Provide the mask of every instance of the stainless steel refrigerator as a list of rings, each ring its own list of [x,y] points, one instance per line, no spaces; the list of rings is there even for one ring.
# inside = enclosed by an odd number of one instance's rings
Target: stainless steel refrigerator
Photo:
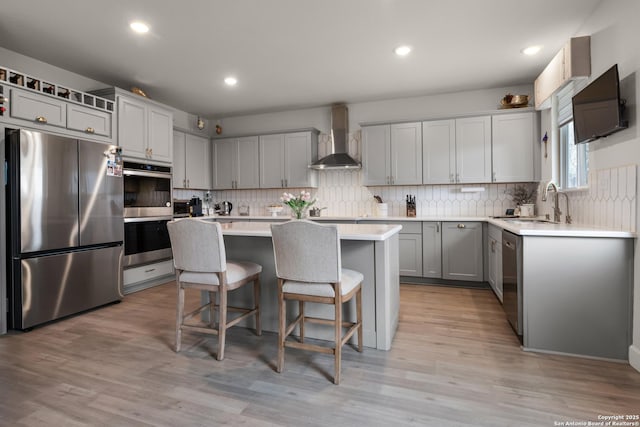
[[[113,162],[115,146],[20,129],[6,129],[7,189],[8,278],[9,314],[9,327],[16,329],[27,329],[43,323],[122,299],[123,219],[123,178],[114,172]]]

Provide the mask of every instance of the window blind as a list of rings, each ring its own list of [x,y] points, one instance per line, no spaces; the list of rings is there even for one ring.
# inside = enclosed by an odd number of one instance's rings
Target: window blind
[[[582,79],[578,80],[573,80],[568,83],[556,93],[558,104],[558,126],[561,126],[572,120],[572,97],[586,86],[588,82],[588,79]]]

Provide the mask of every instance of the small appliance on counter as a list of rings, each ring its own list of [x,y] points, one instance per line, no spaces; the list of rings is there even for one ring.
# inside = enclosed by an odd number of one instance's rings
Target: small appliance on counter
[[[320,208],[317,207],[314,207],[309,210],[309,213],[310,217],[320,217],[321,215],[321,211],[328,208],[324,207]]]
[[[203,216],[202,205],[202,200],[198,197],[193,197],[189,202],[189,215],[192,217],[196,217]]]
[[[188,217],[189,215],[189,200],[182,200],[174,199],[173,204],[173,217],[175,218],[179,218]]]
[[[215,213],[222,216],[226,216],[230,215],[233,207],[233,203],[226,201],[224,201],[214,205],[215,209]]]
[[[250,209],[249,205],[240,205],[238,209],[239,215],[242,216],[249,216],[250,214]]]

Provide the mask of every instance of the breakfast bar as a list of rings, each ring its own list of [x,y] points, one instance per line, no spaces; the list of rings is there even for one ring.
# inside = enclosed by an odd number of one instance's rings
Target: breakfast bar
[[[380,224],[338,224],[341,241],[342,267],[360,271],[364,276],[362,287],[363,340],[365,346],[383,350],[389,350],[398,324],[399,302],[399,257],[398,236],[401,226]],[[227,255],[227,259],[252,261],[262,265],[261,284],[261,316],[263,329],[267,331],[278,332],[277,282],[271,236],[271,223],[259,222],[232,222],[222,224]],[[305,337],[333,340],[333,329],[310,324],[305,326]],[[230,304],[240,306],[253,304],[250,289],[240,289],[228,295]],[[306,303],[305,311],[308,315],[329,318],[333,318],[333,311],[331,307],[321,304]],[[355,300],[344,305],[345,320],[355,320]],[[297,308],[292,303],[287,307],[290,318],[297,314]],[[248,320],[247,326],[253,327],[253,320]]]

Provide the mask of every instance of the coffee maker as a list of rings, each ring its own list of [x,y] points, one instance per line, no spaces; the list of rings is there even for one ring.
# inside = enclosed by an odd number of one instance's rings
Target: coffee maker
[[[202,201],[201,199],[197,197],[193,197],[188,203],[189,207],[189,215],[192,217],[196,217],[203,216],[202,207]]]

